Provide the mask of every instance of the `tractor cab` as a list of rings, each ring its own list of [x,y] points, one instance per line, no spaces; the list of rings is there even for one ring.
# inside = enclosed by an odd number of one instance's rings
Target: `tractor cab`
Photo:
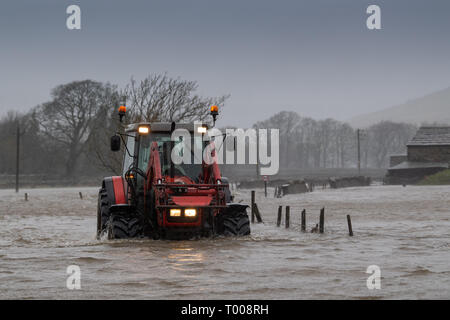
[[[204,134],[207,130],[207,126],[203,124],[198,125],[188,124],[179,124],[175,125],[175,129],[180,129],[184,130],[185,134],[172,141],[171,123],[141,123],[129,125],[126,130],[126,151],[124,155],[123,168],[123,176],[132,168],[137,168],[145,173],[147,172],[153,142],[156,143],[161,163],[161,172],[163,176],[170,177],[172,161],[171,158],[172,153],[179,158],[188,160],[173,164],[173,173],[178,179],[187,183],[199,183],[202,171],[202,156],[205,148],[209,142]]]

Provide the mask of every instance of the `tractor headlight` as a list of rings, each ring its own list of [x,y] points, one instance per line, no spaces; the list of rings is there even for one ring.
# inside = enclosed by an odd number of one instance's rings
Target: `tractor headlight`
[[[139,126],[138,129],[139,134],[145,135],[148,134],[150,130],[148,126]]]
[[[185,209],[184,214],[187,217],[195,217],[197,213],[196,210],[197,209]]]
[[[207,127],[200,126],[198,127],[197,128],[197,132],[203,134],[205,134],[207,131]]]
[[[170,209],[170,216],[173,217],[180,217],[181,215],[181,209]]]

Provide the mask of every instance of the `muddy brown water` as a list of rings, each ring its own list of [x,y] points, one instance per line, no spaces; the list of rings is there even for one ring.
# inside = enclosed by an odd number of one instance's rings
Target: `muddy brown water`
[[[97,188],[32,189],[22,190],[17,194],[11,190],[0,190],[0,299],[281,299],[450,299],[450,187],[386,186],[333,190],[320,190],[307,194],[287,196],[281,199],[264,199],[263,190],[257,190],[256,199],[265,223],[252,225],[252,235],[244,238],[222,238],[186,241],[164,241],[146,240],[112,241],[95,239]],[[300,233],[300,211],[306,208],[308,231],[318,222],[320,207],[325,207],[325,234]],[[79,265],[81,272],[81,290],[69,290],[66,286],[67,275],[66,270],[69,265]],[[368,290],[366,283],[367,277],[366,269],[369,265],[378,265],[381,270],[381,289]],[[291,229],[275,226],[278,205],[291,205]],[[249,203],[250,190],[239,190],[235,200]],[[352,218],[355,237],[348,237],[346,217],[349,213]],[[24,202],[25,191],[30,199]],[[83,192],[83,201],[77,194]]]

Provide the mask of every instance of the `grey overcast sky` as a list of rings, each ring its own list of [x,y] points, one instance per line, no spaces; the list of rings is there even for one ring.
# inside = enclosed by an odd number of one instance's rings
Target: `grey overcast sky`
[[[450,86],[450,1],[446,0],[370,0],[310,0],[306,1],[271,0],[126,0],[119,1],[111,0],[2,0],[0,6],[0,115],[9,110],[25,111],[49,98],[51,87],[74,80],[91,79],[125,85],[132,75],[138,80],[151,73],[167,72],[171,76],[198,81],[201,94],[210,96],[231,94],[218,124],[246,127],[281,110],[293,110],[304,116],[344,120],[359,114],[382,109]],[[67,30],[66,25],[66,7],[75,3],[81,7],[82,30]],[[371,3],[381,6],[381,30],[368,30],[366,26],[366,9]]]

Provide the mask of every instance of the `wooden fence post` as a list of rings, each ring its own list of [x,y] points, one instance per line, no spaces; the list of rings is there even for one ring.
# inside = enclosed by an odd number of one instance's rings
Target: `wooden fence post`
[[[258,223],[263,223],[263,221],[258,207],[256,203],[254,203],[254,212]]]
[[[319,230],[320,233],[324,233],[324,208],[322,208],[320,212]]]
[[[288,228],[289,228],[290,224],[290,206],[286,206],[285,219],[285,227]]]
[[[349,236],[353,236],[353,232],[352,227],[351,219],[350,215],[347,215],[348,228],[349,232]]]
[[[254,223],[255,219],[254,205],[255,203],[255,192],[253,189],[251,192],[251,222]]]
[[[280,227],[281,223],[282,215],[282,206],[279,206],[278,209],[277,225],[277,227]]]
[[[306,231],[306,211],[304,208],[303,211],[301,213],[301,231],[304,232]]]
[[[265,194],[265,198],[267,198],[267,180],[264,180],[264,184]]]

